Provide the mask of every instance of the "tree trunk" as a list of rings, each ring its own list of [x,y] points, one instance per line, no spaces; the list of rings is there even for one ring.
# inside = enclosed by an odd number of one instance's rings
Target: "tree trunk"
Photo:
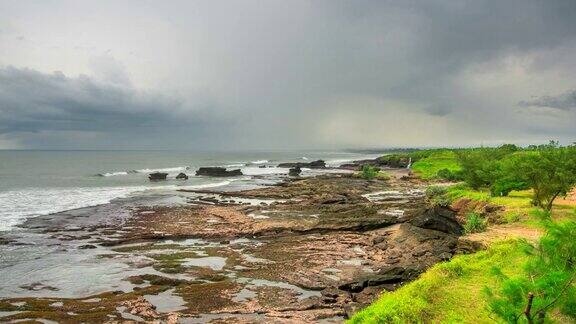
[[[560,193],[561,192],[556,192],[550,199],[547,204],[546,206],[546,210],[549,211],[552,209],[553,203],[554,201]]]
[[[528,299],[526,307],[524,311],[524,314],[528,322],[528,324],[533,324],[533,320],[532,318],[531,311],[534,295],[532,292],[529,292],[528,295]]]

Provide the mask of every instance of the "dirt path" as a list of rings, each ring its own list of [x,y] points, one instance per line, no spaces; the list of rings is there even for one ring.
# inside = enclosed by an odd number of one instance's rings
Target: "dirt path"
[[[543,232],[541,229],[531,228],[521,224],[504,224],[502,225],[494,225],[489,227],[485,232],[469,234],[461,237],[461,239],[466,239],[471,241],[480,243],[484,245],[488,245],[496,241],[518,238],[524,238],[531,242],[537,242]]]

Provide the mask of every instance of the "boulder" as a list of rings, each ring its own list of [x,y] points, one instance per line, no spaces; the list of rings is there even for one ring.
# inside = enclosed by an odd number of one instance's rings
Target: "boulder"
[[[221,167],[200,167],[196,172],[196,176],[207,176],[220,177],[239,176],[243,175],[243,174],[240,169],[230,170],[225,169],[227,168]]]
[[[168,173],[157,172],[149,174],[149,180],[152,181],[166,180]]]
[[[278,167],[283,168],[293,168],[297,167],[302,168],[321,169],[326,168],[326,164],[325,161],[321,160],[316,160],[318,161],[306,162],[285,163],[283,163],[279,164]]]
[[[461,235],[463,232],[463,227],[457,222],[456,218],[456,214],[451,210],[443,207],[437,206],[427,210],[422,214],[412,219],[410,222],[413,225],[422,228],[435,230],[446,233],[450,234]]]
[[[300,175],[302,171],[300,167],[296,166],[294,167],[289,169],[289,171],[288,175],[291,176],[298,176]]]
[[[177,179],[187,180],[189,177],[184,173],[180,173],[176,176],[176,180]]]

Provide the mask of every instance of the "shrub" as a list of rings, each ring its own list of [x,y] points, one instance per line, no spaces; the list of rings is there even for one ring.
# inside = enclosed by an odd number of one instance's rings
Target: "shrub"
[[[475,233],[482,232],[486,230],[486,223],[485,221],[479,214],[471,212],[466,215],[466,221],[463,227],[466,233]]]
[[[361,177],[368,180],[373,179],[378,176],[379,170],[379,168],[368,165],[363,165],[363,166],[360,173]]]
[[[502,219],[503,217],[504,222],[509,223],[513,223],[518,222],[521,218],[522,214],[518,212],[513,211],[509,211],[504,213]]]
[[[547,221],[551,219],[551,213],[550,211],[537,208],[534,208],[528,213],[532,216],[536,218],[541,221]]]
[[[443,195],[447,193],[447,188],[442,186],[428,186],[426,190],[426,195],[428,198],[432,198]]]
[[[446,187],[438,186],[431,186],[426,189],[426,195],[432,205],[437,206],[447,207],[448,206],[452,203],[451,199],[446,195],[447,193],[447,189]]]
[[[567,321],[576,320],[576,287],[573,283],[576,279],[576,222],[557,224],[548,221],[544,223],[548,231],[540,240],[538,246],[534,247],[526,243],[523,251],[530,257],[525,266],[525,275],[508,276],[499,268],[494,268],[493,272],[501,286],[497,289],[485,289],[489,310],[507,322],[512,323],[524,322],[533,323],[541,323],[548,322],[546,315],[552,313],[560,313],[565,316]]]
[[[459,171],[451,171],[451,170],[447,168],[442,168],[444,169],[440,169],[437,173],[437,177],[441,179],[452,181],[455,181],[462,180],[462,177]]]

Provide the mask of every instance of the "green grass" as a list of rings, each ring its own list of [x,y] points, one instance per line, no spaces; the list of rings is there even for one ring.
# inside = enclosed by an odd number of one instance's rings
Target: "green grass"
[[[493,267],[501,267],[505,274],[513,276],[520,275],[523,271],[521,265],[528,259],[520,247],[522,242],[517,240],[494,243],[488,250],[469,255],[458,256],[447,262],[441,263],[436,265],[423,274],[415,281],[404,286],[393,292],[386,292],[374,303],[356,314],[350,319],[349,323],[466,323],[492,323],[491,314],[487,309],[483,291],[484,287],[494,287],[495,279],[489,270]]]
[[[451,171],[459,171],[460,169],[455,152],[450,150],[440,150],[432,152],[429,156],[420,159],[413,163],[412,170],[422,178],[425,179],[436,179],[438,171],[443,169],[447,169]]]

